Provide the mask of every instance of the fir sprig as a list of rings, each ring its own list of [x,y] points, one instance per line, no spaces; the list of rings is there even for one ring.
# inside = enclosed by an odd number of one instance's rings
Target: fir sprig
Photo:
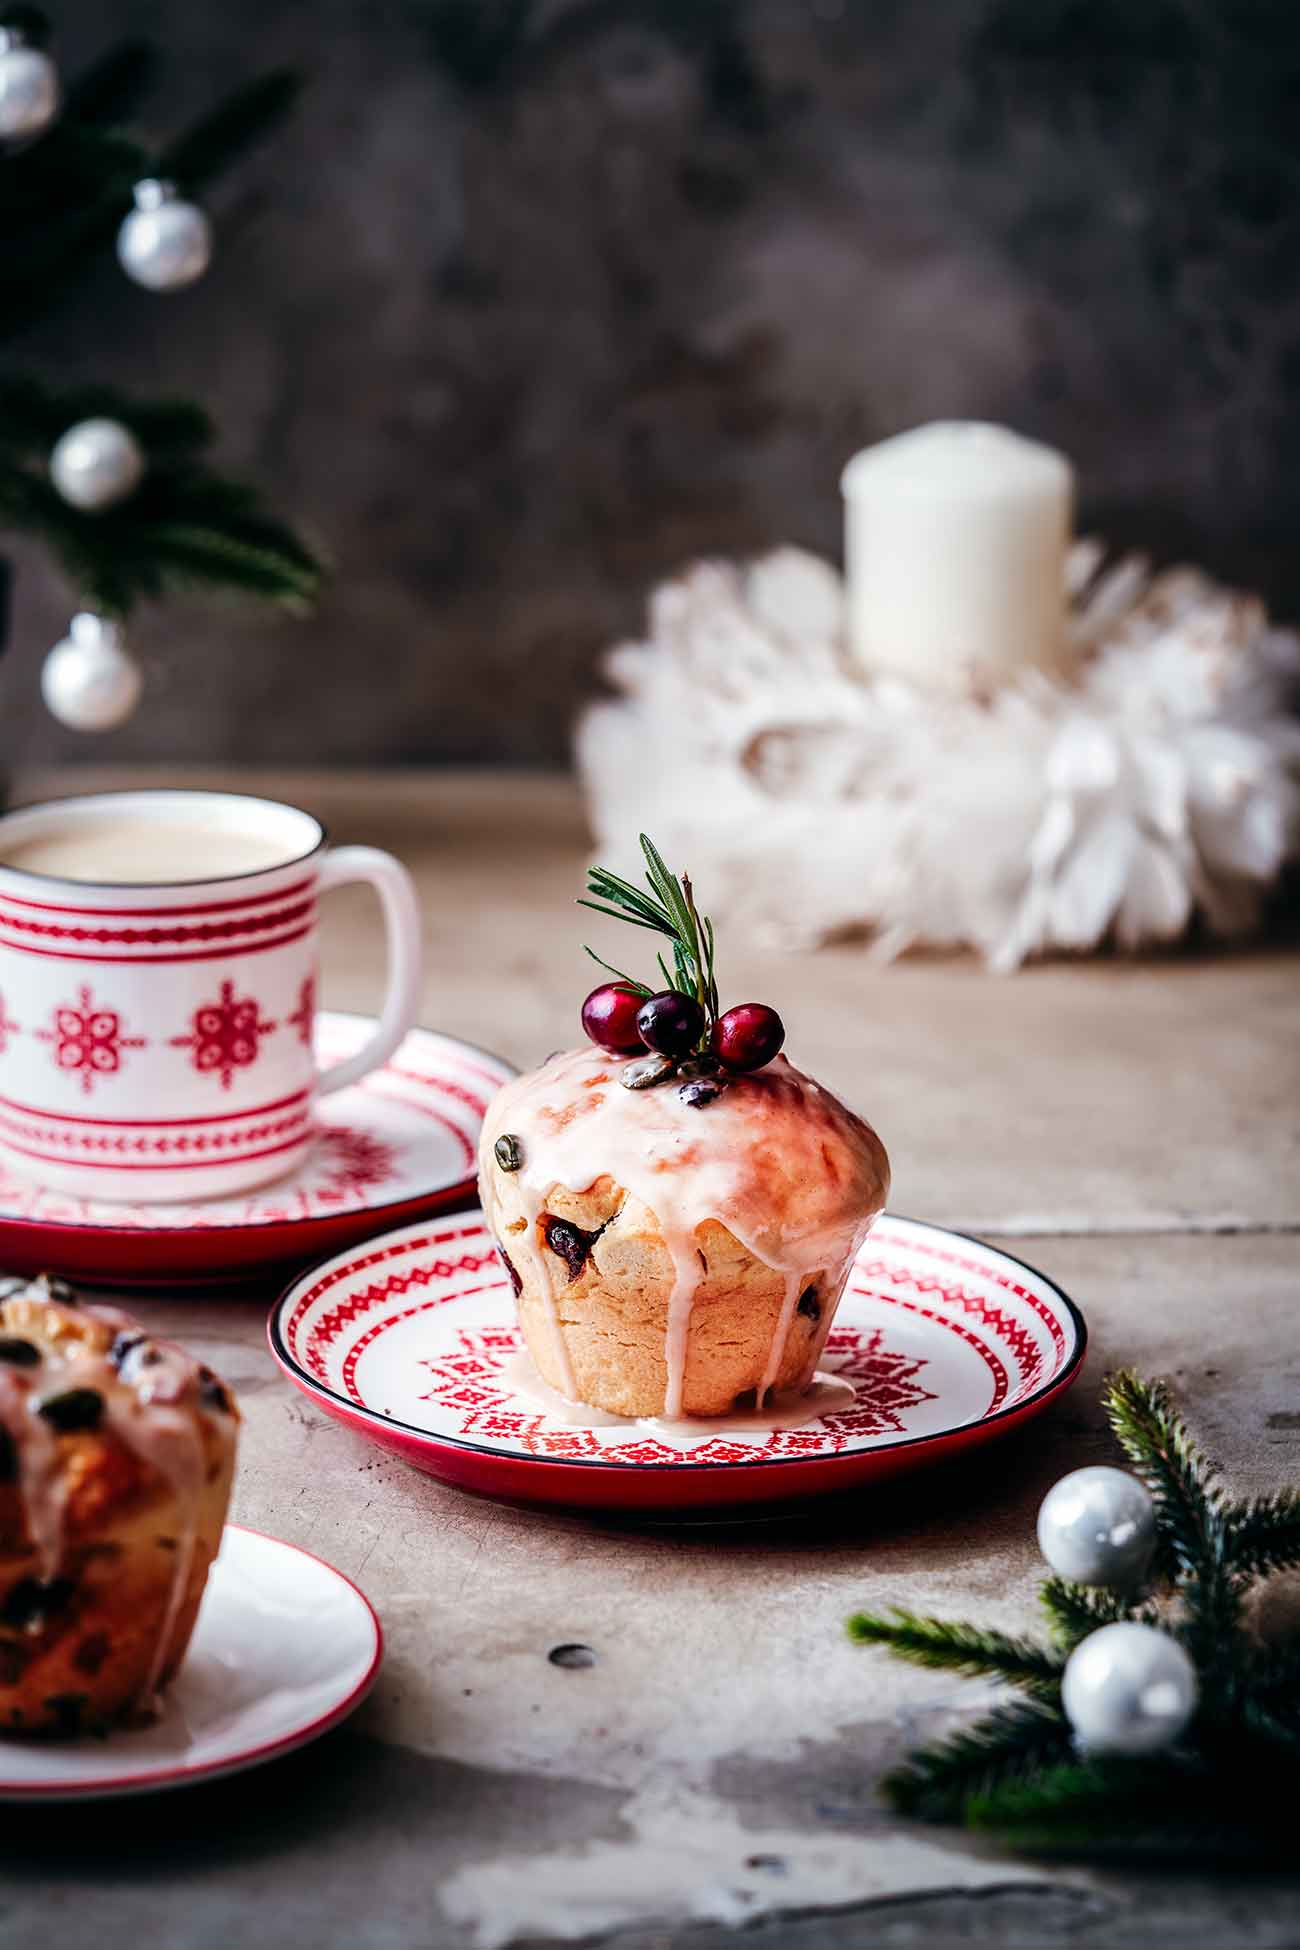
[[[667,938],[672,961],[671,969],[661,952],[656,959],[666,987],[694,998],[703,1010],[710,1030],[720,1009],[715,970],[715,942],[712,921],[698,913],[689,876],[673,876],[648,835],[640,834],[640,845],[646,861],[647,892],[602,866],[589,868],[587,892],[596,898],[580,898],[578,904],[593,911]],[[650,995],[648,985],[616,968],[586,946],[586,954],[635,993]]]
[[[847,1624],[855,1642],[880,1644],[912,1663],[997,1679],[1018,1686],[1028,1699],[1003,1703],[968,1727],[909,1756],[881,1785],[902,1813],[995,1831],[1009,1845],[1104,1852],[1148,1846],[1175,1852],[1272,1853],[1288,1834],[1288,1812],[1300,1787],[1300,1641],[1265,1649],[1250,1636],[1241,1619],[1252,1579],[1300,1562],[1300,1491],[1235,1502],[1224,1491],[1216,1468],[1192,1440],[1164,1385],[1123,1371],[1109,1381],[1103,1398],[1114,1436],[1155,1502],[1159,1547],[1151,1591],[1103,1591],[1051,1576],[1039,1590],[1053,1646],[1001,1632],[901,1611],[856,1614]],[[1176,1749],[1140,1760],[1078,1754],[1059,1703],[1060,1676],[1068,1655],[1090,1632],[1121,1619],[1161,1624],[1181,1638],[1196,1663],[1200,1698],[1196,1716]]]

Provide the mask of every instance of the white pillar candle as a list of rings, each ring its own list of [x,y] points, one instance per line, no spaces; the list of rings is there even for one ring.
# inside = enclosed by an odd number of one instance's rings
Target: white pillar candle
[[[852,651],[870,671],[899,675],[921,684],[956,689],[1000,681],[1026,665],[1058,666],[1062,658],[1065,608],[1065,557],[1071,530],[1073,471],[1059,452],[992,424],[937,421],[858,452],[844,470],[848,623]]]

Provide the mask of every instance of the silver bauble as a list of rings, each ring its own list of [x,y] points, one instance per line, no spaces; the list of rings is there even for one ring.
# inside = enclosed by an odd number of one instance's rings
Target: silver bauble
[[[50,454],[50,476],[58,492],[71,505],[85,512],[100,512],[128,498],[139,485],[145,471],[145,457],[137,437],[123,424],[108,418],[95,418],[76,423],[61,436]]]
[[[58,73],[54,63],[43,50],[29,45],[19,30],[0,27],[0,140],[15,143],[33,140],[48,128],[59,110],[60,92]]]
[[[1080,1468],[1060,1480],[1046,1496],[1038,1514],[1037,1532],[1040,1549],[1051,1568],[1065,1579],[1088,1585],[1128,1587],[1141,1581],[1151,1562],[1157,1535],[1155,1508],[1149,1492],[1136,1477],[1110,1466]]]
[[[82,612],[73,617],[68,636],[47,654],[41,676],[42,696],[52,716],[71,729],[86,732],[103,732],[123,723],[134,712],[143,686],[139,666],[126,650],[121,626],[90,612]]]
[[[211,224],[202,209],[180,197],[173,184],[147,178],[134,187],[135,208],[124,220],[118,232],[117,253],[123,269],[134,282],[154,291],[168,291],[183,288],[201,277],[210,262],[212,247]]]
[[[1062,1703],[1079,1747],[1086,1752],[1136,1755],[1157,1752],[1176,1741],[1196,1710],[1198,1687],[1194,1665],[1181,1644],[1164,1631],[1135,1621],[1123,1621],[1101,1627],[1078,1645],[1067,1662],[1062,1683]]]

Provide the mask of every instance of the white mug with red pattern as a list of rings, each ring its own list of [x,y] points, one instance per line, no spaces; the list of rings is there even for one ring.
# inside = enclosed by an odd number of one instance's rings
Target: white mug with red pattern
[[[421,987],[421,930],[414,885],[392,856],[364,845],[327,849],[324,828],[308,813],[271,801],[224,793],[146,791],[92,795],[25,808],[0,818],[0,1146],[15,1172],[90,1199],[132,1202],[229,1196],[294,1169],[310,1145],[315,1098],[354,1082],[387,1059],[414,1023]],[[373,1036],[357,1054],[321,1073],[313,1052],[320,893],[352,880],[372,883],[382,904],[388,939],[389,990]],[[184,871],[164,879],[94,879],[11,864],[15,859],[74,856],[111,830],[148,834],[157,827],[185,854]],[[222,871],[222,854],[262,861],[248,871]]]

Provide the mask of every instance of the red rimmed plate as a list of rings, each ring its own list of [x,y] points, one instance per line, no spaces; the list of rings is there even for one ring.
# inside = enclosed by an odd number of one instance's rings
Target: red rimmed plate
[[[477,1139],[487,1101],[515,1072],[504,1060],[444,1034],[415,1028],[391,1060],[357,1086],[322,1101],[317,1110],[318,1132],[308,1159],[296,1173],[237,1198],[190,1203],[115,1204],[49,1191],[10,1172],[0,1156],[0,1268],[20,1272],[50,1271],[103,1284],[137,1286],[171,1283],[212,1283],[295,1262],[300,1265],[391,1225],[464,1202],[474,1180]],[[326,1064],[351,1054],[374,1032],[373,1018],[323,1010],[317,1018],[317,1045]]]
[[[692,1430],[638,1422],[590,1430],[565,1424],[514,1393],[503,1367],[521,1345],[511,1290],[480,1212],[471,1210],[428,1224],[405,1227],[331,1260],[292,1283],[269,1319],[271,1351],[290,1379],[326,1411],[431,1474],[475,1491],[515,1500],[627,1511],[693,1511],[839,1491],[943,1459],[1007,1432],[1045,1408],[1077,1375],[1087,1339],[1083,1318],[1072,1302],[1045,1276],[989,1246],[937,1227],[888,1216],[877,1225],[858,1257],[829,1338],[823,1367],[854,1383],[853,1406],[797,1429]]]
[[[242,1526],[226,1525],[189,1651],[157,1720],[146,1727],[117,1729],[103,1738],[0,1740],[0,1802],[75,1801],[154,1792],[239,1772],[294,1750],[323,1735],[360,1704],[376,1679],[382,1656],[382,1631],[372,1606],[351,1580],[309,1551]]]

